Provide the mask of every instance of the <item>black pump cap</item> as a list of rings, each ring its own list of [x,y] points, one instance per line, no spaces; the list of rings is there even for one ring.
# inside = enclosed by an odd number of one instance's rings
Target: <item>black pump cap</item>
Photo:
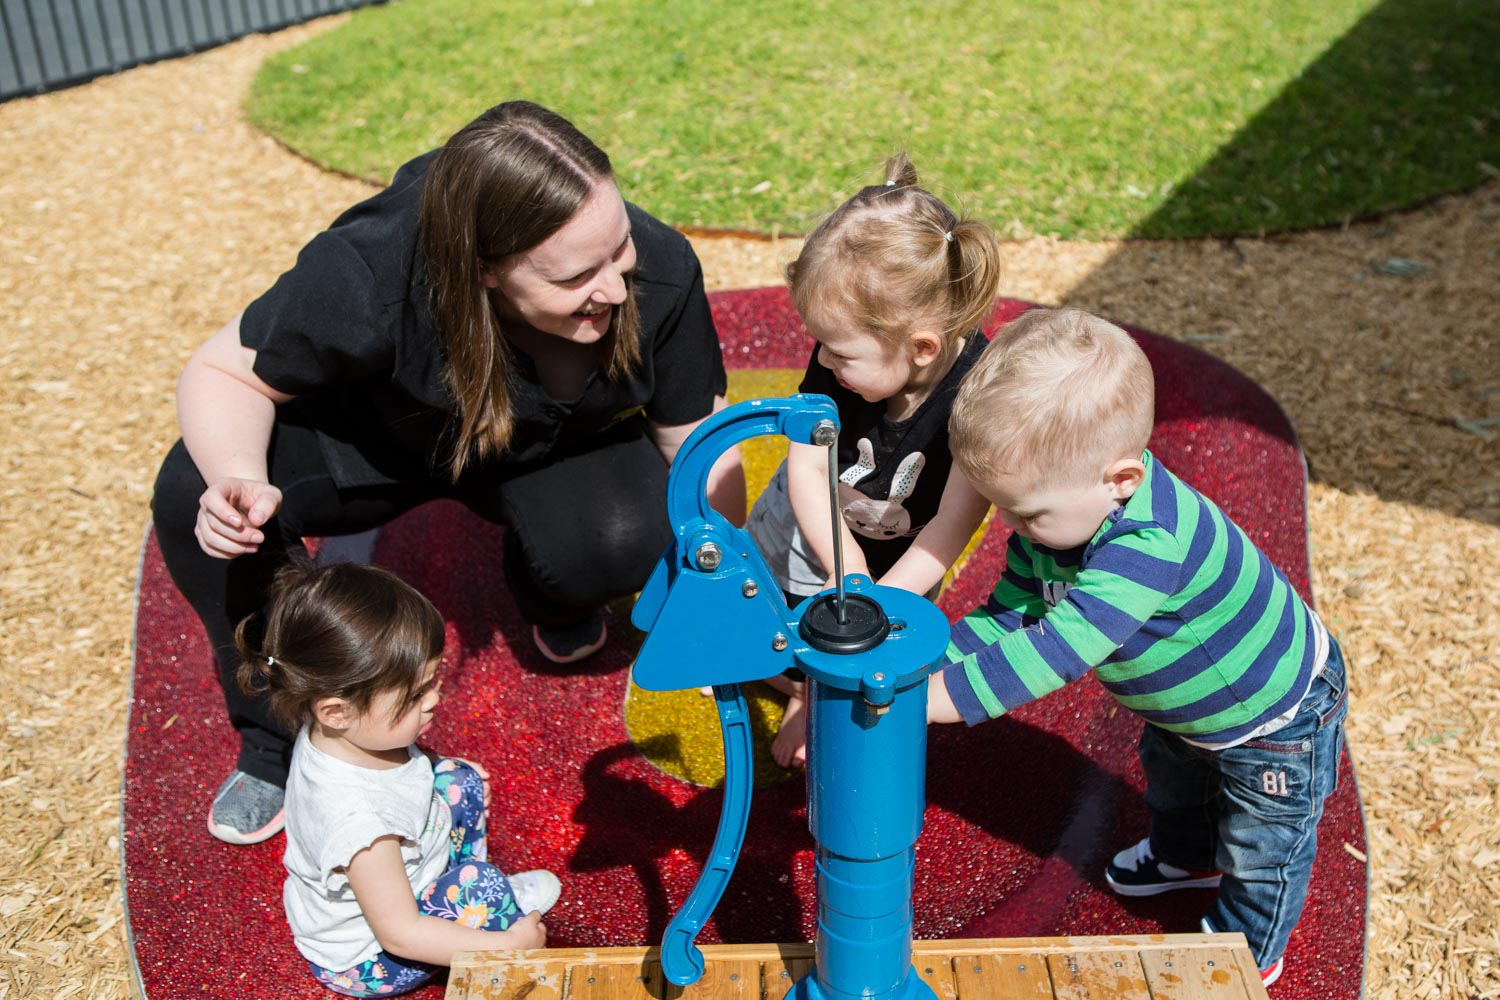
[[[813,648],[823,652],[848,655],[863,652],[881,644],[890,630],[890,622],[880,605],[871,598],[858,594],[846,594],[844,600],[845,622],[839,623],[837,594],[830,593],[815,599],[804,614],[799,625],[799,635]]]

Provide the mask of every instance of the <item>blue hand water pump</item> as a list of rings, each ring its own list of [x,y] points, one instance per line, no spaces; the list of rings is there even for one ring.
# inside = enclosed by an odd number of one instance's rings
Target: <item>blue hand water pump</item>
[[[665,931],[660,952],[664,976],[678,986],[697,982],[705,961],[694,940],[722,896],[743,844],[752,791],[751,736],[746,703],[739,684],[798,666],[808,677],[809,736],[807,774],[809,827],[816,843],[817,928],[814,972],[793,986],[796,1000],[927,1000],[935,994],[911,969],[914,847],[922,829],[925,793],[927,675],[948,644],[949,627],[945,616],[925,598],[843,573],[842,552],[836,549],[835,588],[788,608],[774,577],[748,535],[713,510],[706,499],[709,470],[724,451],[753,436],[777,434],[830,449],[830,493],[835,539],[839,538],[836,475],[837,410],[826,395],[802,395],[741,403],[711,416],[685,440],[673,464],[666,495],[674,538],[638,600],[631,620],[648,634],[634,667],[634,681],[647,691],[713,686],[725,747],[724,799],[718,831],[699,880]]]

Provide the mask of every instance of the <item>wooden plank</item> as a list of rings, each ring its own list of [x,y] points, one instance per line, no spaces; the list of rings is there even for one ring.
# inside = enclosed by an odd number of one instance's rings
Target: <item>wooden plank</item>
[[[1077,938],[923,940],[912,942],[916,972],[942,1000],[994,997],[1042,1000],[1054,994],[1062,1000],[1144,1000],[1153,996],[1160,1000],[1269,1000],[1242,935],[1163,934]],[[562,1000],[575,997],[597,1000],[684,1000],[729,997],[739,1000],[782,1000],[795,982],[812,971],[812,944],[704,945],[707,970],[703,981],[685,990],[661,981],[658,949],[653,947],[587,948],[480,952],[455,955],[447,1000]],[[1229,975],[1228,989],[1213,977],[1216,970]],[[1198,988],[1206,983],[1217,991],[1205,994]],[[1193,974],[1167,980],[1185,969]],[[568,990],[562,991],[564,968]]]
[[[661,977],[661,963],[601,963],[572,966],[568,969],[567,1000],[662,1000],[666,997],[679,997],[679,990]]]
[[[976,998],[1003,998],[1007,1000],[1025,1000],[1029,998],[1052,998],[1054,994],[1045,956],[1033,952],[1002,955],[956,955],[951,964],[957,996],[972,1000]]]
[[[691,986],[679,987],[666,981],[659,962],[604,962],[574,965],[569,970],[568,1000],[761,1000],[761,969],[759,961],[746,959],[720,960],[708,958],[703,977]]]
[[[797,981],[813,972],[814,964],[811,958],[800,959],[772,960],[764,962],[760,969],[764,984],[760,996],[762,1000],[782,1000]],[[915,965],[916,975],[930,986],[939,1000],[958,1000],[960,993],[955,983],[950,963],[945,959],[930,958]],[[730,994],[705,994],[705,1000],[709,997]],[[708,968],[711,972],[715,965],[711,962]]]
[[[938,1000],[958,1000],[960,993],[954,974],[954,967],[951,961],[925,956],[919,959],[914,956],[914,966],[917,976],[932,989]]]
[[[919,939],[913,941],[913,955],[998,954],[1025,952],[1108,950],[1135,950],[1207,947],[1244,947],[1243,935],[1236,934],[1193,934],[1118,935],[1103,937],[1047,937],[980,939]],[[602,947],[518,951],[500,950],[459,953],[454,956],[453,969],[536,958],[564,961],[569,964],[588,961],[658,961],[658,948],[651,946]],[[811,958],[815,952],[811,943],[702,945],[706,958],[751,958],[766,961],[790,958]]]
[[[1134,951],[1076,951],[1046,956],[1055,996],[1060,1000],[1152,1000],[1139,955]]]
[[[1191,934],[1116,935],[1092,937],[1049,937],[970,939],[918,939],[913,942],[913,955],[1002,954],[1026,952],[1043,953],[1066,953],[1090,951],[1155,950],[1171,948],[1216,947],[1242,947],[1246,944],[1241,934]]]
[[[659,961],[659,948],[655,946],[612,946],[608,947],[584,947],[526,950],[496,950],[456,953],[452,965],[455,969],[480,965],[517,962],[533,958],[562,961],[568,965],[579,964],[636,963]],[[814,954],[813,944],[803,942],[786,944],[769,943],[722,945],[709,944],[700,947],[706,959],[752,959],[764,962],[781,958],[811,958]]]
[[[762,963],[762,975],[763,979],[762,996],[763,1000],[782,1000],[798,980],[812,973],[815,961],[810,957],[786,957],[767,960]]]
[[[1246,985],[1247,995],[1253,1000],[1270,1000],[1267,988],[1260,977],[1260,972],[1247,943],[1242,943],[1241,947],[1234,949],[1231,954],[1237,966]]]
[[[1252,995],[1247,988],[1246,975],[1236,960],[1235,952],[1226,949],[1192,949],[1142,952],[1140,957],[1153,997],[1159,1000],[1242,1000]],[[1257,972],[1254,984],[1262,990]]]
[[[549,1000],[563,1000],[565,965],[560,961],[523,961],[513,964],[493,964],[456,969],[452,972],[445,996],[447,1000]]]
[[[579,964],[571,966],[569,972],[567,1000],[663,1000],[663,983],[659,964],[609,963],[605,964]]]
[[[721,959],[707,955],[704,976],[696,983],[681,989],[680,1000],[761,1000],[761,961],[753,959]]]

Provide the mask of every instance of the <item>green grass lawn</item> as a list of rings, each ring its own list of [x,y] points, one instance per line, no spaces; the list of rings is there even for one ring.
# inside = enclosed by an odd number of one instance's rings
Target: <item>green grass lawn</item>
[[[523,96],[562,111],[610,153],[626,196],[676,225],[801,232],[876,173],[887,153],[905,147],[932,188],[1007,234],[1194,236],[1308,227],[1413,203],[1484,180],[1500,168],[1500,10],[1494,0],[1054,0],[1050,5],[937,1],[921,4],[679,0],[399,0],[358,12],[347,25],[270,60],[258,76],[249,102],[252,119],[294,148],[334,169],[384,181],[403,160],[436,145],[490,104]]]

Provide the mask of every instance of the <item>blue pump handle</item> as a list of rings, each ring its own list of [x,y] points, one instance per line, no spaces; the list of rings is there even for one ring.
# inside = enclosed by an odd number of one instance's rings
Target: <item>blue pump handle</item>
[[[685,440],[673,462],[667,498],[668,516],[674,527],[694,518],[723,520],[711,507],[707,497],[709,472],[719,457],[731,447],[752,437],[779,434],[801,443],[811,443],[814,428],[825,419],[838,426],[838,411],[828,396],[802,393],[791,397],[750,400],[724,409],[706,419]]]
[[[721,898],[741,852],[754,787],[748,707],[738,684],[776,674],[791,663],[797,617],[786,605],[777,582],[749,536],[711,508],[707,496],[708,474],[726,450],[752,437],[777,434],[809,444],[817,427],[827,420],[837,429],[839,415],[831,399],[818,394],[738,403],[709,417],[684,441],[673,462],[667,489],[668,515],[674,537],[637,602],[631,621],[647,635],[632,671],[636,684],[646,690],[671,690],[713,685],[725,749],[724,798],[718,827],[708,860],[683,906],[669,923],[660,945],[663,974],[672,984],[689,985],[703,976],[704,960],[694,941]],[[718,553],[712,560],[699,556],[710,544]]]
[[[753,788],[753,769],[751,755],[751,731],[746,700],[737,684],[714,686],[719,712],[725,752],[724,798],[719,825],[710,854],[697,881],[684,904],[668,924],[661,942],[661,960],[664,976],[672,983],[685,986],[695,982],[704,974],[705,959],[694,941],[721,898],[736,865],[746,831]]]

